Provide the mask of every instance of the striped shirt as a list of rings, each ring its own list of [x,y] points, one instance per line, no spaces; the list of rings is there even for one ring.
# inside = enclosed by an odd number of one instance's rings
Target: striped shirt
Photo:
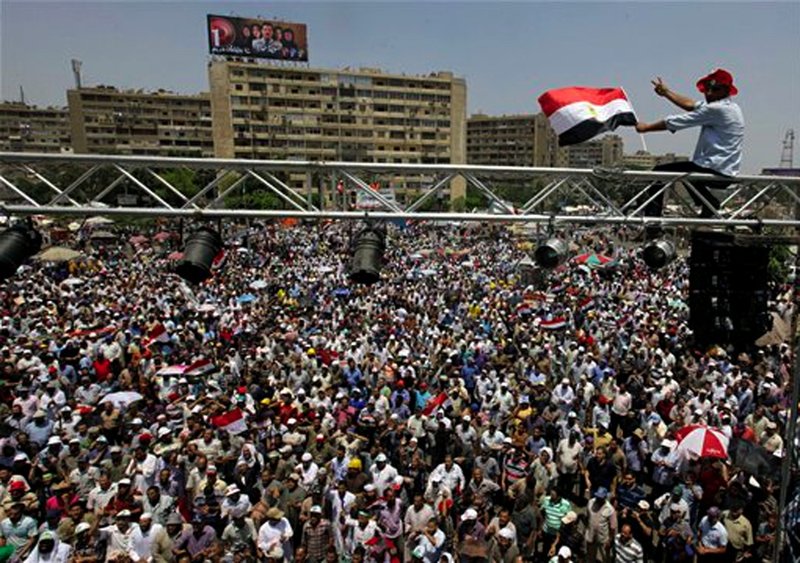
[[[563,498],[554,503],[549,496],[543,499],[541,505],[545,517],[544,526],[544,532],[548,534],[554,535],[560,530],[562,523],[561,519],[571,510],[571,503],[567,500]]]
[[[617,534],[614,541],[615,558],[613,563],[643,563],[643,548],[639,542],[632,538],[626,543],[622,539],[621,534]]]

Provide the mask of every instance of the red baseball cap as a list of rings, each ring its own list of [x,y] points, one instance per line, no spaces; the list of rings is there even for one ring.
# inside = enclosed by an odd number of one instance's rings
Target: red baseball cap
[[[731,73],[723,69],[718,69],[701,78],[696,85],[701,94],[706,92],[706,86],[710,83],[717,85],[723,85],[728,87],[731,96],[738,94],[738,90],[733,83],[733,77]]]

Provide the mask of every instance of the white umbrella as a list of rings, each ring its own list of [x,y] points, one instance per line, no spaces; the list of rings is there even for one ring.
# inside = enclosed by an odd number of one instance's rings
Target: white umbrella
[[[317,269],[318,272],[323,274],[328,273],[334,272],[335,270],[336,269],[330,266],[323,266]]]
[[[262,279],[261,279],[253,281],[249,285],[249,287],[255,290],[265,289],[268,285],[267,281]]]
[[[705,457],[724,459],[728,457],[729,438],[718,429],[701,425],[690,425],[679,430],[676,435],[679,442],[675,451],[688,457],[704,458]]]
[[[173,365],[164,367],[157,371],[156,374],[164,376],[169,375],[173,376],[176,375],[183,375],[188,367],[182,364],[178,365]]]
[[[36,256],[39,261],[56,262],[67,262],[81,257],[83,253],[72,249],[64,247],[51,247]]]
[[[86,225],[102,225],[113,224],[114,221],[108,218],[100,216],[95,216],[97,217],[92,217],[86,220]]]
[[[117,392],[108,394],[100,400],[100,403],[112,402],[116,407],[124,407],[138,401],[143,399],[143,396],[136,392],[126,391],[124,392]]]
[[[195,309],[199,312],[213,312],[217,310],[216,306],[212,304],[209,303],[205,303],[199,306]]]
[[[84,284],[85,282],[83,279],[79,278],[68,278],[61,282],[62,285],[72,286],[76,286]]]

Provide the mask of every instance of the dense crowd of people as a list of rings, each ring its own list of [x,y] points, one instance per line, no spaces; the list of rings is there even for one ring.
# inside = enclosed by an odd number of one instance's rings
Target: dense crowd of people
[[[210,281],[191,287],[171,272],[170,248],[153,243],[151,230],[132,247],[127,237],[86,250],[87,260],[57,264],[32,262],[0,287],[0,408],[4,417],[0,454],[0,562],[209,562],[498,563],[534,562],[761,561],[771,558],[776,538],[778,484],[772,463],[783,455],[792,354],[787,344],[744,350],[697,346],[688,324],[688,269],[683,259],[658,272],[647,271],[634,248],[619,244],[620,232],[598,229],[575,234],[576,251],[609,255],[614,263],[597,269],[574,261],[531,280],[518,267],[526,253],[512,228],[475,225],[407,225],[391,229],[382,280],[369,288],[347,282],[351,224],[284,225],[269,223],[230,228],[227,252]],[[728,455],[693,455],[681,447],[681,429],[694,425],[710,427],[730,441]],[[791,312],[785,286],[775,285],[772,305],[779,314]]]

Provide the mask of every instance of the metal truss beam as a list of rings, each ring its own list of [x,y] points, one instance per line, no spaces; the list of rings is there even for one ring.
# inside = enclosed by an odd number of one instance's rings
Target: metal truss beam
[[[616,170],[462,165],[364,163],[146,157],[142,156],[0,153],[0,193],[7,189],[11,196],[0,204],[5,214],[83,216],[99,215],[224,218],[228,217],[362,220],[366,218],[377,220],[406,219],[425,220],[581,224],[626,224],[699,225],[800,228],[800,216],[793,210],[800,205],[800,177],[764,176],[739,176],[731,187],[718,193],[722,203],[718,211],[691,184],[696,181],[729,183],[730,179],[700,174]],[[502,213],[422,212],[422,206],[457,180],[465,182]],[[404,206],[371,189],[368,178],[378,175],[423,179],[427,187],[408,196]],[[276,194],[276,209],[250,209],[226,206],[237,188],[248,186],[247,180]],[[371,199],[376,210],[330,210],[334,197],[326,203],[325,195],[334,196],[336,181],[344,178],[348,187]],[[113,202],[100,202],[123,181],[136,193],[145,197],[148,206],[129,207]],[[213,172],[205,185],[182,186],[169,180],[164,172],[183,168]],[[664,218],[644,217],[644,208],[660,194],[666,195],[668,207]],[[517,210],[500,195],[517,186],[525,186],[528,201]],[[687,195],[694,195],[715,213],[712,219],[701,219]],[[54,179],[59,164],[70,164],[78,177],[74,180]],[[310,180],[313,176],[319,180],[319,201],[312,203]],[[289,184],[301,174],[305,175],[308,193]]]

